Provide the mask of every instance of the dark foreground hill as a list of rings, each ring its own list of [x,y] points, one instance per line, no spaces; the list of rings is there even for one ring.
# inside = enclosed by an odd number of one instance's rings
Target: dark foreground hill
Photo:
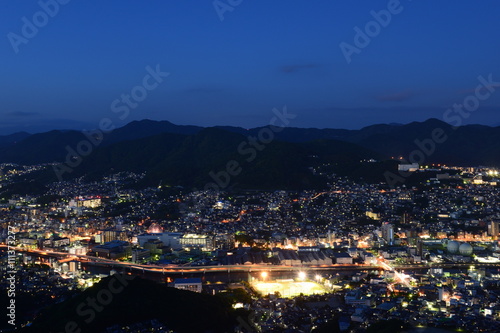
[[[237,324],[237,315],[229,303],[216,296],[180,290],[137,277],[115,275],[106,278],[77,296],[44,310],[31,326],[19,331],[23,333],[40,332],[48,333],[53,332],[69,332],[98,333],[109,327],[116,325],[122,327],[136,323],[146,323],[152,319],[162,323],[167,328],[180,333],[214,332],[231,332]]]

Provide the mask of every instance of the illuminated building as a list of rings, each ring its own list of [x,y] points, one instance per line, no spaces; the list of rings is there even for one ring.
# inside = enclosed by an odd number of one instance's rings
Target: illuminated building
[[[383,223],[381,228],[382,234],[382,238],[388,243],[386,244],[392,245],[394,241],[394,232],[393,225],[387,222],[386,222],[384,223]]]
[[[499,233],[499,226],[500,222],[498,221],[490,221],[488,224],[488,235],[490,236],[497,237]]]
[[[214,250],[214,238],[206,235],[186,234],[180,238],[180,243],[182,248],[189,249],[200,249],[203,251],[210,251]]]
[[[198,292],[201,293],[202,289],[202,283],[201,278],[183,278],[179,279],[175,279],[174,282],[174,287],[178,289],[186,290],[194,292]]]

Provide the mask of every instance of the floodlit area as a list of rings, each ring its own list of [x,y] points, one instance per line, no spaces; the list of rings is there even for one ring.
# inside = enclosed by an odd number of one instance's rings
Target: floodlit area
[[[326,288],[319,284],[314,282],[300,281],[295,281],[291,280],[289,281],[274,281],[266,282],[260,281],[252,283],[252,286],[263,295],[274,294],[275,292],[279,292],[281,296],[286,298],[298,296],[301,294],[306,295],[321,294],[326,293]]]

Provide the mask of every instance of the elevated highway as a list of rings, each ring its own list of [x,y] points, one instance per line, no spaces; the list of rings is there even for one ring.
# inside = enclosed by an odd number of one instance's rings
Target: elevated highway
[[[108,259],[91,256],[71,254],[64,252],[28,249],[17,247],[10,248],[20,253],[27,253],[41,257],[51,257],[56,259],[60,262],[78,261],[87,265],[123,269],[133,271],[135,270],[145,272],[169,274],[199,274],[222,272],[244,272],[248,273],[265,271],[270,273],[275,272],[326,271],[353,271],[376,270],[390,270],[394,269],[399,271],[435,268],[465,268],[473,265],[476,267],[495,267],[500,268],[500,263],[457,263],[419,264],[388,266],[381,265],[339,264],[312,266],[292,266],[263,264],[241,265],[196,266],[167,265],[139,264]],[[0,245],[0,248],[7,248],[7,245]]]

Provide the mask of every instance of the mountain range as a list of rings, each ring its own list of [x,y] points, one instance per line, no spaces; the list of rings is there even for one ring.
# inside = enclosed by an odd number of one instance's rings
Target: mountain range
[[[414,122],[407,124],[382,124],[369,126],[358,130],[302,128],[281,128],[261,127],[250,129],[226,126],[205,127],[176,125],[166,121],[155,121],[149,120],[135,121],[105,134],[98,132],[86,133],[70,130],[65,131],[57,130],[38,134],[18,133],[0,137],[0,163],[34,164],[60,162],[62,175],[67,178],[85,175],[96,177],[120,171],[146,172],[145,183],[150,185],[162,180],[165,184],[196,187],[204,186],[257,188],[304,188],[320,186],[325,181],[321,176],[313,174],[309,168],[330,165],[332,172],[365,174],[366,160],[387,161],[370,164],[371,170],[394,168],[394,161],[386,162],[394,157],[402,157],[406,160],[427,163],[438,163],[469,166],[476,165],[500,166],[500,127],[473,125],[454,127],[437,119],[430,119],[423,122]]]

